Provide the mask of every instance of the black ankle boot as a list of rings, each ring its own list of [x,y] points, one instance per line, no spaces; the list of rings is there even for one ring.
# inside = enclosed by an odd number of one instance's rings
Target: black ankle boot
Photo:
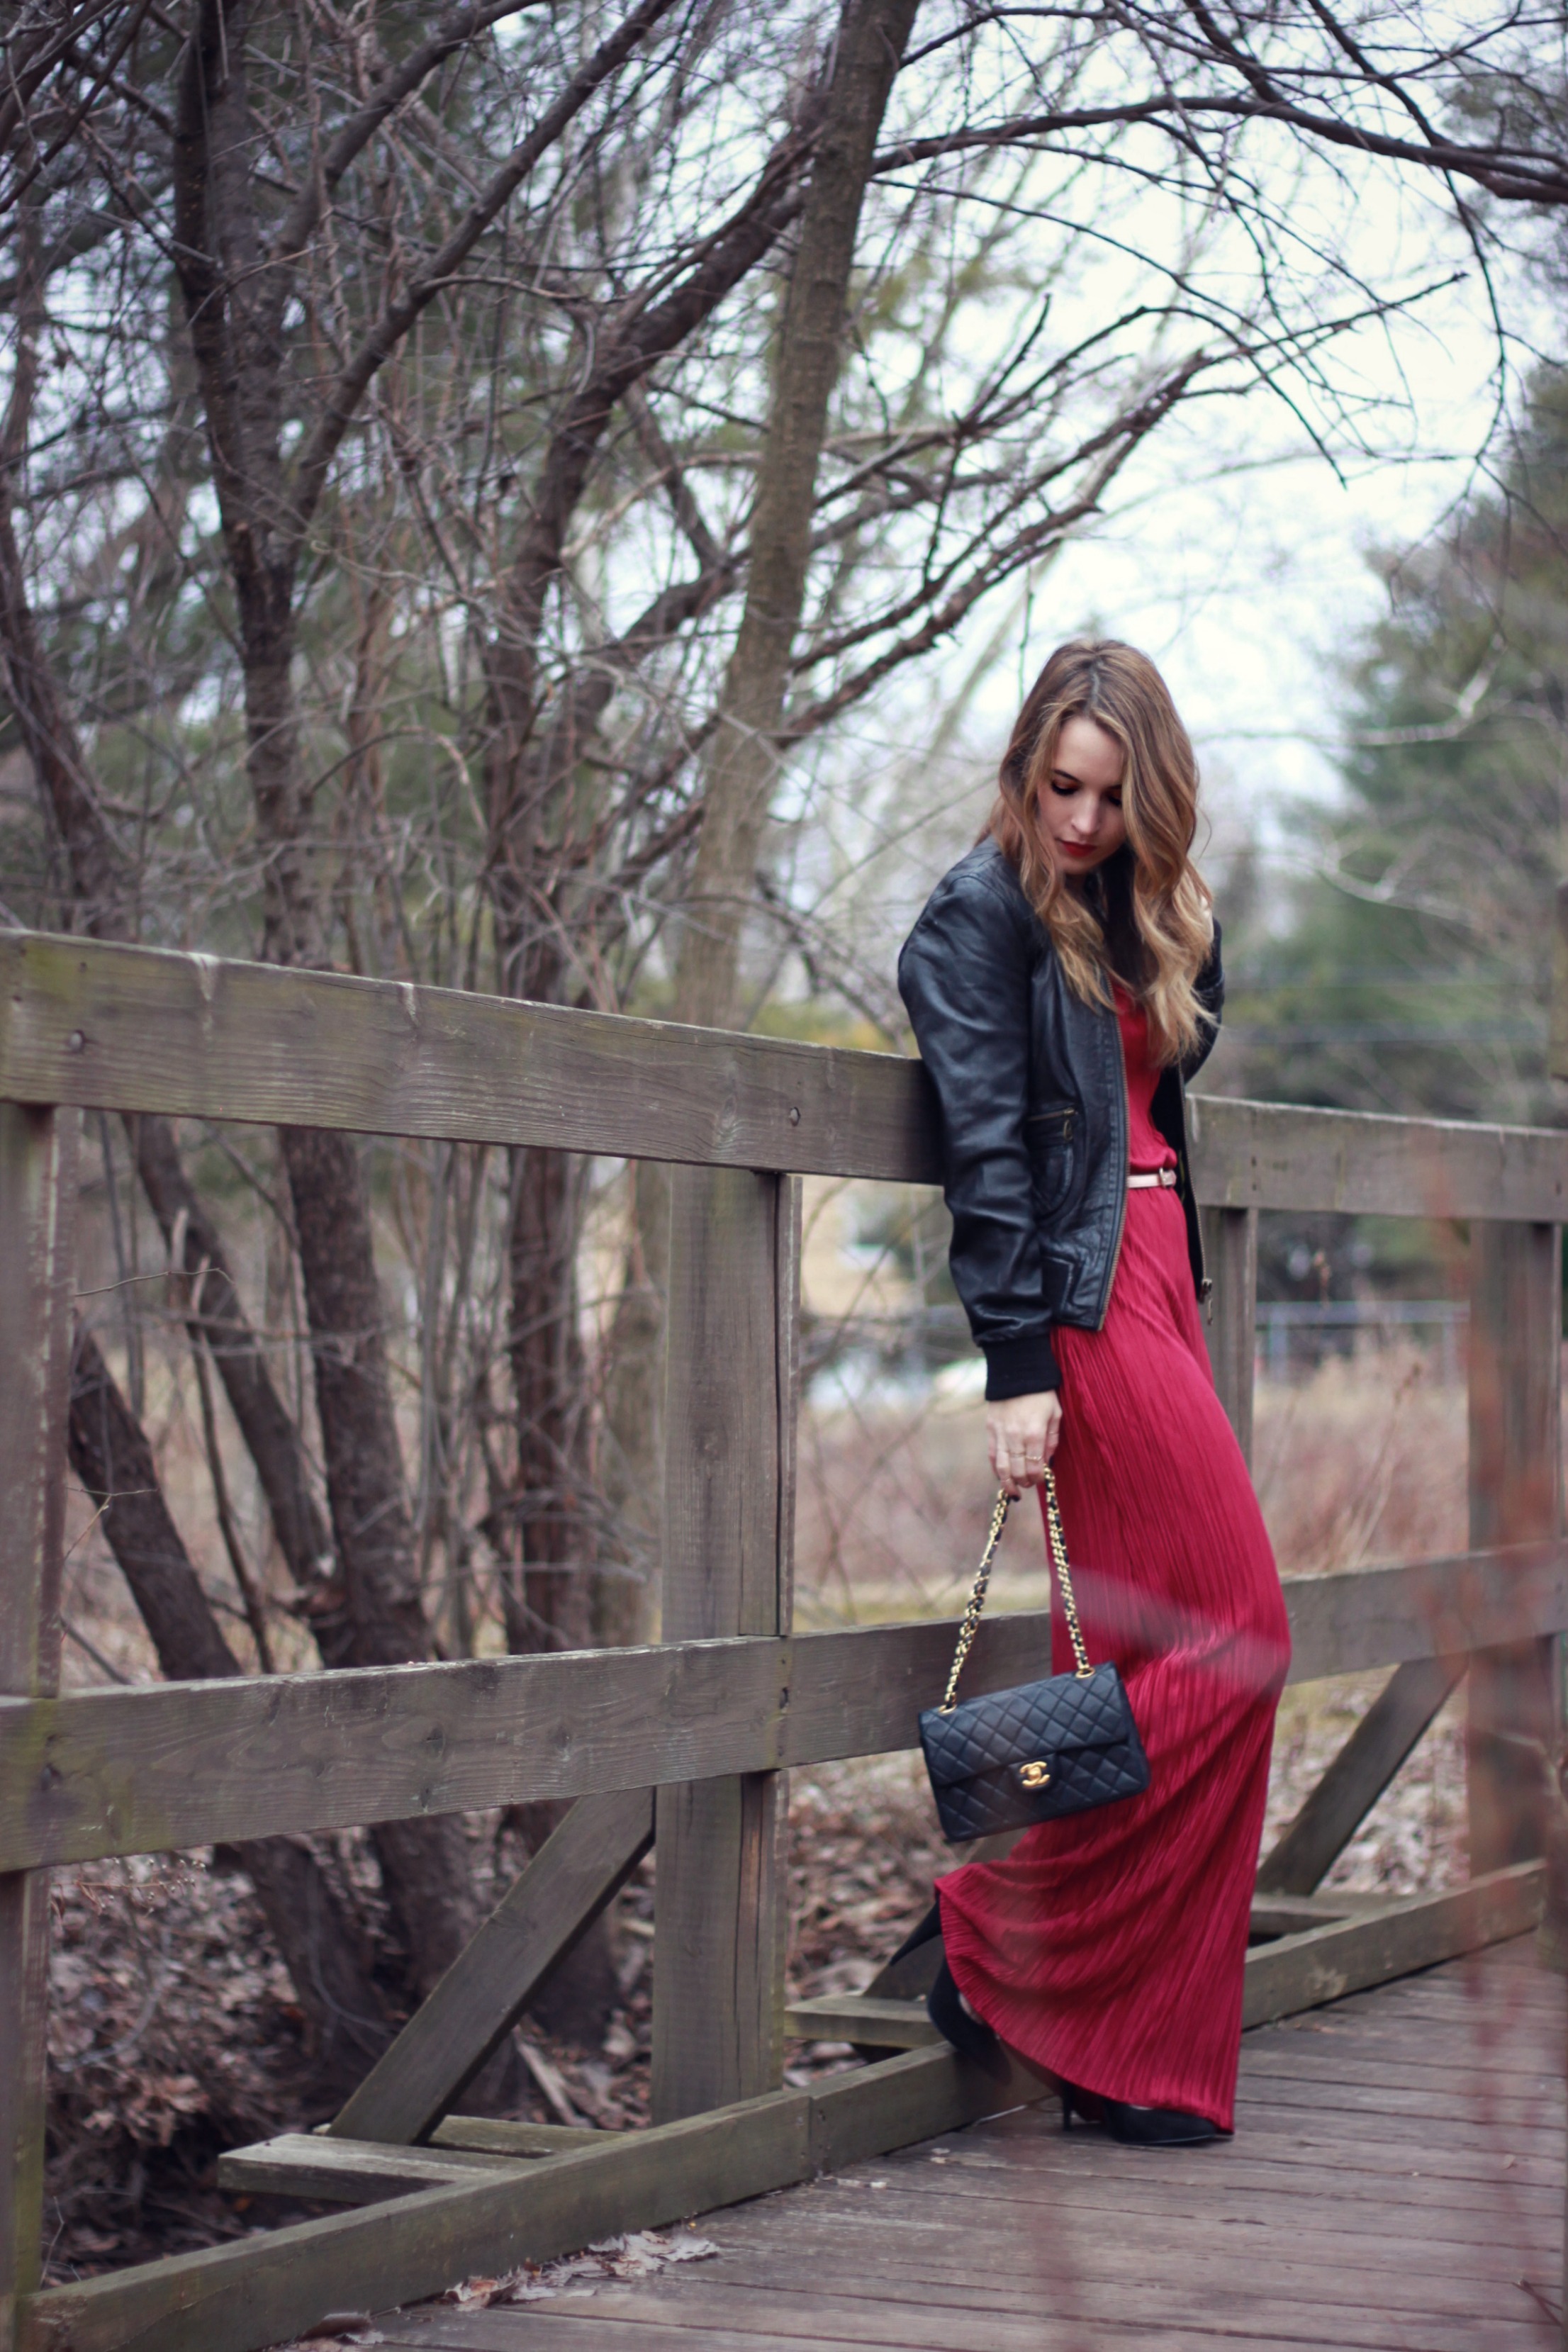
[[[1142,2106],[1085,2092],[1064,2081],[1061,2086],[1064,2130],[1070,2128],[1074,2110],[1086,2121],[1101,2123],[1114,2139],[1122,2144],[1152,2147],[1184,2147],[1205,2144],[1223,2136],[1209,2119],[1173,2109]]]
[[[959,2054],[973,2062],[995,2080],[1005,2081],[1011,2072],[1008,2060],[994,2032],[963,2008],[958,1988],[945,1958],[925,2001],[930,2021]]]

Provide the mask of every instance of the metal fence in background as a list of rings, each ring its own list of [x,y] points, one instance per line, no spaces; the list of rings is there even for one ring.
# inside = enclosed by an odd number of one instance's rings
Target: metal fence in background
[[[1446,1384],[1459,1381],[1463,1369],[1460,1335],[1468,1324],[1468,1304],[1447,1299],[1427,1300],[1360,1298],[1331,1301],[1260,1300],[1256,1307],[1258,1372],[1276,1382],[1315,1370],[1330,1353],[1352,1354],[1364,1338],[1386,1347],[1401,1337],[1436,1348],[1440,1380]]]

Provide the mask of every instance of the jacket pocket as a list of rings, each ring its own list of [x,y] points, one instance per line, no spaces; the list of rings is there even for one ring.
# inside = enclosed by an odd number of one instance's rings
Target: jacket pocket
[[[1078,1104],[1064,1103],[1047,1106],[1026,1117],[1024,1125],[1025,1142],[1030,1166],[1033,1205],[1037,1218],[1050,1217],[1064,1203],[1071,1189],[1082,1116]]]

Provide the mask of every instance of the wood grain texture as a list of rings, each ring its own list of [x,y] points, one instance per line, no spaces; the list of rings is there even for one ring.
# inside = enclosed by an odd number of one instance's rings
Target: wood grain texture
[[[253,1833],[240,1822],[300,1830],[697,1779],[912,1743],[916,1711],[941,1689],[954,1636],[951,1622],[531,1657],[248,1680],[225,1688],[195,1683],[79,1694],[45,1702],[0,1701],[0,1868],[100,1853],[159,1850]],[[997,1689],[1037,1671],[1049,1630],[1044,1612],[985,1624],[967,1669],[975,1689]]]
[[[258,1122],[311,1124],[363,1132],[529,1144],[676,1161],[934,1182],[942,1178],[933,1107],[919,1065],[891,1057],[406,986],[19,932],[0,933],[0,1097]],[[1397,1118],[1189,1096],[1189,1153],[1199,1200],[1219,1206],[1556,1221],[1568,1215],[1568,1139],[1561,1131]]]
[[[791,2003],[786,2011],[786,2032],[795,2038],[821,2041],[850,2041],[859,2048],[900,2051],[940,2046],[943,2039],[928,2017],[923,2001],[875,1996],[844,1994],[814,1997]]]
[[[534,1146],[683,1162],[939,1181],[927,1082],[918,1064],[898,1058],[470,994],[28,933],[0,933],[0,1097],[360,1132]]]
[[[646,2131],[602,2136],[602,2143],[494,2171],[485,2155],[475,2183],[410,2191],[376,2205],[32,2296],[21,2308],[18,2352],[253,2352],[312,2328],[329,2312],[374,2309],[438,2293],[465,2276],[548,2258],[624,2230],[656,2227],[806,2179],[821,2165],[893,2148],[1042,2094],[1037,2079],[1021,2071],[1000,2086],[944,2050],[917,2053],[826,2082],[812,2091],[783,2091]],[[422,2152],[352,2151],[350,2168],[424,2162]],[[306,2138],[287,2143],[286,2164],[304,2168],[334,2143]]]
[[[982,2073],[944,2044],[904,2053],[820,2080],[811,2092],[810,2146],[812,2170],[828,2173],[970,2124],[982,2117],[1037,2102],[1054,2094],[1039,2075],[1015,2060],[1001,2081]]]
[[[682,2217],[666,2175],[718,2204],[777,2185],[781,2138],[805,2178],[823,2160],[862,2167],[870,2157],[888,2186],[874,2199],[863,2174],[703,2218],[725,2256],[713,2280],[759,2289],[759,2311],[779,2304],[799,2315],[808,2341],[816,2297],[852,2295],[858,2346],[897,2346],[910,2340],[903,2315],[934,2315],[943,2351],[988,2352],[998,2342],[1072,2352],[1125,2341],[1129,2352],[1206,2352],[1220,2319],[1227,2347],[1356,2343],[1373,2352],[1527,2352],[1535,2344],[1534,2309],[1503,2326],[1518,2276],[1553,2262],[1562,2166],[1555,2115],[1521,2140],[1513,2113],[1494,2114],[1488,2085],[1501,2058],[1541,2063],[1554,2075],[1562,2016],[1552,1981],[1518,1966],[1517,1947],[1416,1982],[1356,1996],[1333,2012],[1332,2036],[1275,2029],[1245,2042],[1237,2141],[1154,2160],[1093,2133],[1067,2137],[1005,2111],[958,2143],[944,2136],[965,2118],[933,2105],[943,2073],[973,2114],[1012,2108],[1038,2085],[966,2084],[950,2053],[916,2052],[762,2105],[795,2105],[763,2149],[744,2128],[727,2143],[701,2117],[588,2153],[588,2171],[530,2167],[530,2179],[474,2189],[439,2190],[39,2297],[26,2313],[26,2352],[249,2352],[306,2325],[303,2312],[384,2307],[384,2294],[430,2294],[472,2272],[545,2251],[563,2208],[578,2236]],[[598,2300],[469,2315],[447,2309],[384,2318],[380,2328],[393,2343],[493,2344],[537,2339],[534,2321],[552,2313],[586,2345]],[[1346,2109],[1334,2070],[1364,2048],[1380,2080],[1376,2054],[1420,2009],[1420,2111],[1384,2126],[1374,2112]],[[1131,2278],[1143,2308],[1102,2325],[1106,2297]],[[732,2339],[691,2309],[697,2339],[713,2348]],[[685,2298],[700,2273],[656,2284],[666,2299]],[[1205,2296],[1205,2316],[1186,2326],[1183,2297]],[[865,2109],[879,2096],[880,2129],[868,2127]],[[626,2344],[643,2340],[629,2305]]]
[[[579,1799],[346,2104],[331,2126],[333,2135],[351,2140],[406,2145],[424,2139],[503,2040],[544,1978],[597,1918],[652,1845],[654,1829],[652,1791],[639,1789]]]
[[[1188,1096],[1189,1154],[1196,1196],[1206,1204],[1233,1208],[1312,1210],[1430,1218],[1510,1217],[1553,1221],[1568,1217],[1568,1134],[1557,1131],[1304,1108],[1215,1097]]]
[[[322,2137],[313,2133],[289,2133],[219,2157],[217,2186],[232,2194],[264,2194],[356,2206],[436,2187],[468,2184],[476,2179],[517,2177],[527,2170],[529,2160],[487,2153],[385,2146],[374,2141]]]
[[[1293,2014],[1530,1931],[1539,1924],[1544,1898],[1544,1868],[1531,1861],[1481,1876],[1457,1889],[1398,1900],[1361,1917],[1347,1918],[1257,1948],[1248,1954],[1244,1984],[1244,2026],[1252,2026]]]
[[[809,2169],[810,2102],[792,2090],[658,2129],[605,2137],[605,2144],[518,2166],[504,2175],[484,2171],[476,2183],[417,2191],[353,2211],[42,2293],[23,2304],[19,2352],[247,2352],[299,2336],[332,2311],[372,2309],[435,2294],[474,2272],[497,2272],[575,2250],[591,2241],[633,2227],[655,2227],[706,2208],[799,2180]]]
[[[1213,1285],[1212,1318],[1205,1326],[1215,1389],[1250,1470],[1252,1457],[1258,1272],[1258,1211],[1254,1208],[1212,1207],[1203,1211],[1205,1271]]]
[[[780,1633],[787,1631],[798,1282],[798,1227],[794,1183],[750,1171],[683,1168],[671,1179],[661,1626],[666,1641]],[[658,1797],[651,2101],[658,2123],[756,2095],[782,2078],[785,1919],[783,1790],[775,1772],[661,1786]]]
[[[1557,2065],[1561,2007],[1524,2021],[1515,2005],[1516,1952],[1510,1947],[1406,1985],[1356,1996],[1321,2018],[1260,2031],[1245,2039],[1235,2141],[1156,2158],[1084,2129],[1062,2136],[1048,2113],[1024,2110],[876,2160],[847,2156],[847,2174],[700,2221],[721,2258],[575,2300],[475,2315],[427,2308],[378,2322],[391,2344],[456,2352],[595,2351],[688,2341],[706,2352],[846,2343],[860,2352],[1302,2352],[1333,2345],[1373,2352],[1536,2352],[1549,2333],[1521,2277],[1552,2295],[1563,2159],[1551,2129],[1520,2144],[1512,2110],[1494,2110],[1488,2080],[1500,2053],[1520,2053],[1548,2078],[1537,2095],[1553,2127],[1561,2114]],[[1424,2144],[1381,2140],[1375,2114],[1341,2105],[1335,2079],[1352,2053],[1376,2090],[1391,2006],[1446,1989],[1445,2015],[1425,2031],[1415,2076]],[[1279,2067],[1295,2075],[1299,2104],[1278,2104]]]
[[[45,1700],[0,1700],[0,1871],[521,1801],[790,1767],[912,1747],[918,1711],[941,1691],[952,1654],[952,1621],[910,1625],[260,1679],[93,1691]],[[1559,1542],[1286,1582],[1293,1644],[1293,1683],[1568,1629],[1568,1545]],[[1037,1676],[1049,1653],[1046,1612],[987,1617],[964,1672],[976,1696]]]
[[[777,1292],[782,1202],[780,1180],[745,1171],[680,1168],[671,1177],[665,1419],[666,1454],[660,1633],[667,1643],[780,1631],[780,1316]]]
[[[25,1700],[49,1694],[58,1685],[59,1611],[69,1366],[69,1286],[74,1266],[77,1114],[0,1104],[0,1691]],[[11,2352],[16,2298],[37,2287],[40,2263],[45,2128],[49,1885],[41,1871],[10,1871],[0,1876],[0,2346]]]
[[[1380,1569],[1285,1581],[1292,1639],[1291,1684],[1488,1646],[1528,1628],[1542,1634],[1568,1629],[1568,1546],[1560,1540],[1448,1556]]]
[[[1244,2021],[1250,2027],[1291,2016],[1387,1979],[1528,1932],[1540,1917],[1543,1896],[1542,1866],[1527,1864],[1440,1895],[1379,1901],[1351,1916],[1316,1920],[1248,1951],[1244,1969]],[[937,2039],[921,2001],[844,1994],[797,2002],[787,2012],[792,2033],[851,2042],[859,2047],[927,2048]],[[1266,1903],[1255,1906],[1254,1922],[1268,1913]]]
[[[1485,1222],[1471,1226],[1468,1355],[1468,1497],[1471,1542],[1478,1545],[1518,1544],[1554,1537],[1562,1531],[1562,1240],[1557,1224]],[[1496,1649],[1472,1662],[1468,1688],[1468,1764],[1469,1845],[1472,1870],[1490,1869],[1544,1852],[1547,1815],[1545,1758],[1555,1750],[1561,1716],[1561,1657],[1558,1643],[1540,1640]]]
[[[657,1800],[658,1843],[651,2110],[658,2123],[725,2103],[713,2094],[740,2085],[744,2098],[783,2077],[784,1916],[780,1775],[754,1772],[661,1788]]]
[[[1307,1797],[1300,1809],[1259,1866],[1257,1882],[1259,1893],[1310,1895],[1357,1832],[1460,1681],[1468,1662],[1461,1656],[1413,1660],[1399,1666]]]
[[[896,2268],[885,2261],[870,2291],[848,2275],[830,2289],[798,2271],[743,2285],[709,2266],[681,2282],[609,2285],[579,2308],[541,2307],[402,2321],[386,2340],[395,2347],[456,2352],[677,2352],[683,2340],[707,2352],[1098,2352],[1132,2345],[1142,2352],[1258,2352],[1387,2344],[1430,2352],[1542,2352],[1515,2323],[1477,2320],[1474,2290],[1458,2300],[1458,2317],[1422,2315],[1420,2336],[1382,2332],[1399,2314],[1358,2322],[1353,2286],[1331,2298],[1298,2279],[1292,2294],[1275,2267],[1260,2261],[1257,2293],[1237,2284],[1221,2293],[1199,2258],[1166,2262],[1159,2292],[1139,2273],[1103,2261],[1052,2294],[1042,2281],[1034,2310],[998,2282],[1016,2251],[993,2233],[973,2246],[970,2297],[919,2298],[899,2292]],[[881,2216],[885,2233],[913,2234],[915,2218],[894,2209]]]
[[[533,2158],[557,2154],[580,2146],[604,2147],[606,2135],[602,2129],[521,2122],[507,2119],[455,2115],[444,2118],[432,2131],[429,2144],[434,2147],[467,2150],[479,2154]]]

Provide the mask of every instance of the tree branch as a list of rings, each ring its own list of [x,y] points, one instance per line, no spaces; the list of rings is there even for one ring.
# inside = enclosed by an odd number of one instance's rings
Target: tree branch
[[[291,490],[291,523],[296,544],[302,538],[323,491],[329,468],[369,384],[426,308],[441,292],[526,178],[606,79],[614,73],[672,5],[675,0],[641,0],[641,5],[588,59],[525,140],[520,142],[425,270],[414,278],[401,299],[389,303],[338,377],[299,457]]]
[[[1568,158],[1505,147],[1480,148],[1436,139],[1421,143],[1327,117],[1280,98],[1171,95],[1115,104],[1011,118],[994,125],[913,140],[878,153],[873,173],[883,177],[919,163],[962,152],[1001,147],[1072,131],[1211,116],[1279,122],[1328,143],[1388,160],[1409,162],[1470,179],[1507,200],[1557,205],[1568,204]]]
[[[335,133],[321,163],[277,232],[271,249],[272,260],[292,260],[302,251],[342,178],[384,122],[447,58],[497,23],[544,4],[542,0],[489,0],[489,5],[474,5],[453,11],[429,37],[396,68],[387,70],[371,100]]]

